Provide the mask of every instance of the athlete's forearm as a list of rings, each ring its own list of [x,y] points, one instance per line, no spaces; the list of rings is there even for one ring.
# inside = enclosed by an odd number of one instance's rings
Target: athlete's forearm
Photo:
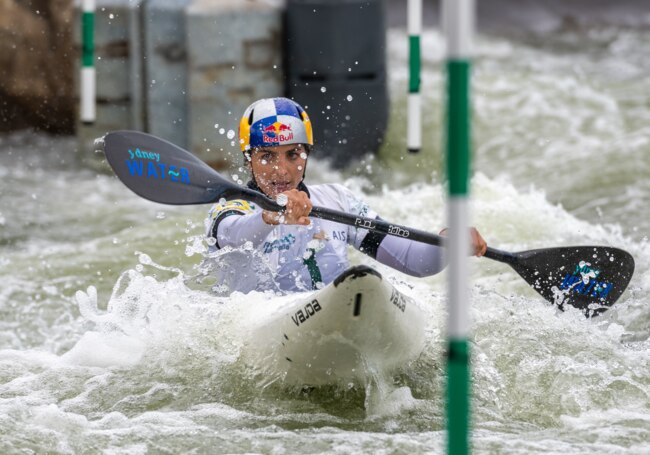
[[[392,236],[386,236],[379,245],[377,252],[376,259],[380,262],[402,272],[413,276],[420,277],[430,276],[438,273],[446,267],[446,260],[443,248]]]
[[[246,215],[231,215],[219,221],[216,234],[217,245],[220,249],[226,246],[238,247],[249,241],[256,247],[267,237],[269,233],[273,230],[274,226],[265,223],[262,217],[262,211]]]

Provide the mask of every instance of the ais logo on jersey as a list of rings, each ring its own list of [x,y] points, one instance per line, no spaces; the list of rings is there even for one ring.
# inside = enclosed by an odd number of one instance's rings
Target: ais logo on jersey
[[[245,215],[254,212],[255,206],[244,200],[232,200],[228,201],[224,201],[223,203],[216,204],[212,209],[209,216],[213,219],[215,219],[223,215],[232,214],[238,214]]]

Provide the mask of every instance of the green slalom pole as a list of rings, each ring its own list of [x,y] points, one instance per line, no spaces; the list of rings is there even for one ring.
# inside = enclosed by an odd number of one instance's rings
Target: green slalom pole
[[[420,88],[421,56],[420,40],[422,25],[422,0],[408,0],[407,7],[407,24],[409,43],[409,82],[407,104],[407,147],[409,152],[416,153],[420,151],[422,139],[421,101]]]
[[[473,34],[474,0],[443,0],[443,17],[447,42],[447,167],[449,186],[448,215],[449,232],[449,290],[448,313],[447,404],[448,453],[452,455],[468,454],[470,450],[470,401],[471,397],[469,337],[470,327],[469,316],[468,269],[470,242],[468,217],[470,154],[470,57],[471,38]]]
[[[95,0],[82,0],[82,56],[82,65],[80,79],[80,118],[83,123],[90,124],[95,121],[96,111],[96,76],[94,64],[94,33],[95,11]]]

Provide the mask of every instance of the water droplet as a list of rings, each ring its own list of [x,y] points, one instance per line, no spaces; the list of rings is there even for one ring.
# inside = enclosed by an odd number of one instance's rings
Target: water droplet
[[[286,206],[286,205],[288,202],[288,196],[284,194],[279,194],[276,198],[276,203],[281,206]]]
[[[261,160],[261,164],[263,165],[267,165],[269,163],[265,160]]]
[[[298,166],[297,168],[298,170],[302,170],[304,168],[302,166]]]
[[[239,178],[240,177],[236,174],[233,174],[232,176],[233,180],[237,181]]]
[[[322,86],[324,87],[320,87],[322,88],[320,89],[322,93],[325,93],[327,91],[326,87]]]
[[[227,134],[227,138],[229,139],[233,139],[235,136],[235,131],[231,129],[232,130],[228,130]]]
[[[348,100],[346,101],[350,101],[349,102],[353,100],[353,97],[351,95],[347,95],[346,99]]]
[[[216,130],[219,126],[219,124],[217,123],[215,123],[214,127]]]
[[[306,152],[301,152],[300,156],[301,158],[306,160],[308,156],[307,156]]]
[[[109,19],[114,19],[115,15],[112,13],[109,14]]]
[[[223,135],[225,133],[225,129],[224,128],[220,128],[219,130],[219,134]]]

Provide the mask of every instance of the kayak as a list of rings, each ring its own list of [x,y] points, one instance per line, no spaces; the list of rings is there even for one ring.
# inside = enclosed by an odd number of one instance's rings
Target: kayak
[[[320,290],[293,296],[252,324],[243,352],[247,362],[263,377],[266,385],[278,381],[285,385],[299,385],[316,386],[367,380],[370,375],[386,374],[399,369],[418,357],[424,348],[425,328],[423,312],[413,300],[396,289],[375,270],[366,266],[356,266],[347,270],[331,283]]]

